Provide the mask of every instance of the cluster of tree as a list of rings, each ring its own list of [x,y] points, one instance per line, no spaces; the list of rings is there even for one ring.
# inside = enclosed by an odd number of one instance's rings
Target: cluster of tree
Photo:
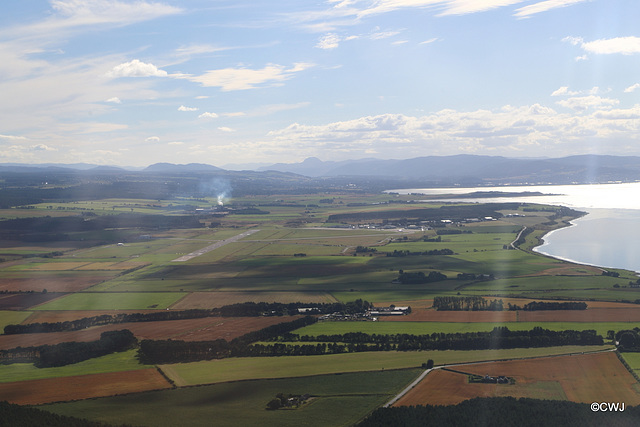
[[[448,235],[467,234],[472,234],[472,231],[470,230],[453,229],[449,228],[442,228],[444,229],[440,229],[436,230],[437,235]]]
[[[375,248],[371,248],[364,246],[362,246],[358,245],[355,250],[356,253],[373,253],[377,252],[377,249]]]
[[[464,297],[448,296],[435,296],[433,302],[433,307],[440,311],[503,311],[503,300],[494,300],[490,301],[480,296],[468,296]]]
[[[388,257],[396,257],[415,256],[419,256],[424,255],[428,256],[433,255],[454,255],[453,250],[445,248],[441,249],[428,250],[423,252],[412,252],[408,250],[395,250],[392,252],[387,252],[386,255]]]
[[[561,425],[567,427],[592,427],[609,426],[630,427],[640,425],[640,407],[625,406],[622,411],[593,411],[588,403],[579,403],[557,400],[541,400],[526,398],[516,399],[512,397],[490,397],[488,398],[476,398],[464,401],[456,405],[444,406],[402,406],[377,409],[368,417],[360,423],[358,427],[414,426],[433,427],[447,425],[451,426],[506,427],[516,426],[523,427],[532,427]]]
[[[492,274],[484,274],[464,273],[460,273],[456,276],[458,280],[494,280],[495,276]]]
[[[533,301],[528,303],[521,307],[515,304],[508,304],[508,309],[511,311],[521,310],[528,311],[553,310],[587,310],[587,303],[583,302],[543,302]]]
[[[529,227],[527,227],[520,232],[518,238],[513,242],[513,246],[519,246],[525,243],[526,239],[526,236],[533,232],[534,230],[533,228]]]
[[[98,422],[91,421],[84,419],[60,415],[32,407],[30,407],[9,403],[5,401],[0,401],[0,425],[4,426],[21,427],[46,426],[49,427],[109,427],[110,425]],[[124,424],[119,427],[126,427]]]
[[[240,215],[263,215],[270,214],[270,211],[267,211],[256,208],[244,208],[242,209],[238,209],[230,210],[229,212],[233,214]]]
[[[488,300],[479,296],[467,296],[463,297],[451,296],[435,296],[433,303],[433,307],[440,311],[500,311],[504,310],[504,305],[502,299]],[[586,302],[543,302],[533,301],[522,306],[508,303],[506,308],[511,311],[521,310],[528,311],[551,310],[584,310],[588,308]]]
[[[298,407],[310,398],[310,394],[296,395],[290,394],[286,396],[282,393],[278,393],[275,398],[268,402],[266,409],[271,410],[276,410],[281,408],[294,407]]]
[[[621,275],[617,272],[610,271],[604,270],[602,272],[603,277],[604,276],[614,277],[618,277]]]
[[[54,367],[77,363],[82,361],[133,348],[137,342],[137,338],[127,329],[118,331],[108,331],[102,333],[99,340],[88,342],[67,342],[54,345],[46,345],[23,348],[19,347],[7,350],[0,350],[0,362],[5,364],[16,363],[34,363],[36,367],[42,368],[47,367]]]
[[[374,306],[367,301],[359,299],[345,303],[267,303],[263,302],[257,303],[251,302],[239,303],[211,309],[168,310],[149,313],[121,313],[112,315],[108,314],[79,319],[71,321],[34,323],[28,324],[10,324],[5,326],[4,331],[5,335],[33,333],[58,332],[80,330],[95,326],[110,324],[177,320],[210,317],[258,317],[266,315],[295,315],[299,314],[298,308],[310,308],[310,313],[321,314],[340,312],[347,314],[363,313]]]
[[[322,342],[356,344],[362,346],[363,351],[384,351],[388,349],[401,351],[418,350],[464,350],[544,347],[570,345],[603,345],[604,339],[593,330],[573,331],[575,330],[555,331],[536,327],[528,331],[511,331],[505,327],[495,327],[491,332],[447,333],[435,333],[428,335],[396,334],[369,334],[358,332],[332,335],[302,336],[295,334],[286,334],[281,337],[281,341],[300,342]]]
[[[144,340],[140,342],[138,357],[142,363],[152,364],[177,363],[216,359],[231,357],[243,357],[264,355],[268,354],[256,354],[249,344],[258,341],[266,341],[305,326],[315,323],[317,319],[311,316],[307,316],[290,322],[285,322],[245,334],[229,342],[222,339],[210,341],[200,341],[188,342],[177,340]]]
[[[639,333],[640,329],[636,328],[630,330],[626,330],[618,331],[615,335],[615,339],[618,350],[622,352],[640,352],[640,337]]]
[[[427,275],[422,272],[405,272],[400,269],[398,278],[396,279],[399,283],[404,284],[422,284],[446,280],[447,276],[437,271],[432,271]]]
[[[442,241],[442,238],[439,234],[438,236],[434,238],[424,237],[423,240],[425,242],[432,242],[437,243]]]

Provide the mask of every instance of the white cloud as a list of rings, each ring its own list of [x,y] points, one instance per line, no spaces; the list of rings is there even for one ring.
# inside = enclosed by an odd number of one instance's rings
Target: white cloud
[[[608,98],[604,98],[599,96],[593,95],[578,97],[572,97],[565,100],[558,101],[557,104],[567,108],[570,108],[577,111],[584,111],[590,108],[600,109],[605,108],[610,108],[615,105],[619,104],[619,100]]]
[[[121,100],[117,97],[113,97],[108,99],[107,98],[106,102],[118,104],[121,104]]]
[[[178,111],[187,112],[198,111],[198,108],[194,107],[187,107],[183,105],[181,105],[178,109]]]
[[[117,65],[105,75],[112,78],[125,77],[164,77],[168,76],[167,72],[158,68],[154,65],[150,63],[144,63],[137,59],[135,60]]]
[[[637,83],[624,89],[625,94],[626,93],[630,93],[633,92],[637,89],[640,88],[640,83]]]
[[[565,113],[537,104],[517,107],[508,106],[496,111],[485,110],[467,111],[443,110],[420,117],[416,117],[399,114],[384,114],[319,125],[308,125],[297,123],[270,133],[261,150],[289,156],[294,153],[301,157],[329,152],[333,153],[335,158],[354,158],[366,156],[367,152],[376,152],[385,157],[394,158],[401,152],[406,157],[425,155],[447,155],[463,153],[540,156],[557,156],[580,152],[586,138],[602,144],[619,144],[623,140],[631,146],[640,143],[640,105],[627,109],[602,109],[593,111],[590,107]],[[595,105],[616,105],[615,100],[600,100]]]
[[[640,53],[640,37],[630,36],[628,37],[620,37],[608,39],[603,39],[582,43],[581,47],[588,52],[598,54],[616,54],[616,53],[628,55]]]
[[[236,131],[235,130],[231,128],[227,127],[218,127],[217,129],[223,132],[228,132],[226,133],[232,132]]]
[[[184,142],[178,141],[171,141],[173,142],[169,142],[168,145],[175,146],[179,146],[184,145]]]
[[[160,137],[156,136],[152,136],[145,139],[146,142],[158,142],[160,141]]]
[[[584,2],[589,0],[546,0],[519,8],[514,15],[515,16],[521,18],[526,18],[538,13],[545,12],[553,9],[565,7]]]
[[[583,43],[583,39],[580,37],[568,36],[562,39],[563,42],[567,42],[573,45],[579,45]]]
[[[50,147],[44,144],[39,144],[29,147],[34,151],[58,151],[56,148]]]
[[[388,38],[392,37],[399,34],[401,32],[397,31],[384,31],[380,32],[377,32],[370,35],[371,40],[376,40]]]
[[[206,112],[199,115],[198,118],[205,118],[207,119],[218,118],[218,114],[210,112]]]
[[[551,96],[559,96],[564,95],[570,93],[568,92],[568,88],[567,86],[563,86],[559,88],[556,91],[552,92]]]
[[[268,83],[273,84],[277,84],[286,80],[292,77],[294,73],[307,69],[314,65],[309,63],[296,63],[292,68],[288,69],[284,66],[276,64],[270,64],[261,69],[237,68],[228,68],[216,70],[211,70],[200,76],[193,76],[183,77],[198,83],[205,87],[219,87],[224,91],[228,91],[254,89]]]
[[[315,47],[327,50],[334,49],[338,47],[341,40],[340,36],[334,33],[328,33],[320,38],[318,42]]]
[[[424,44],[430,44],[438,40],[438,38],[432,38],[430,39],[429,39],[419,43],[419,44],[423,45]]]
[[[17,37],[37,38],[46,43],[50,42],[62,36],[67,36],[72,32],[92,30],[99,26],[106,26],[119,27],[155,19],[160,17],[178,14],[182,12],[180,8],[157,2],[150,2],[141,0],[135,1],[105,0],[50,0],[52,10],[49,17],[33,24],[17,27],[5,27],[0,33],[7,33]]]
[[[22,136],[6,135],[0,134],[0,139],[10,140],[11,141],[21,140],[25,140],[28,139]]]

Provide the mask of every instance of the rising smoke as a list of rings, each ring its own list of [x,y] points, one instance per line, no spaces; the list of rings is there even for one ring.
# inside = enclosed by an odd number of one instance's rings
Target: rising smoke
[[[204,180],[200,182],[200,192],[203,196],[208,197],[216,197],[218,206],[222,206],[231,198],[232,190],[231,183],[227,179],[221,178],[216,178],[209,180]]]

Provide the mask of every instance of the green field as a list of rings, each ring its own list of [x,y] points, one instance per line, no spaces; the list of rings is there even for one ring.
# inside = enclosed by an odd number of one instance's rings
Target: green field
[[[269,380],[255,380],[137,394],[42,406],[41,409],[64,415],[71,415],[116,425],[120,424],[163,427],[184,426],[293,426],[350,426],[384,403],[420,373],[418,369],[362,373]],[[266,410],[266,404],[279,393],[290,394],[311,394],[313,398],[310,403],[298,409],[270,411]]]
[[[31,312],[27,311],[12,311],[2,310],[0,313],[0,331],[3,331],[5,326],[9,324],[19,324],[31,315]]]
[[[567,346],[542,348],[520,349],[453,351],[366,352],[324,355],[318,356],[289,356],[257,358],[236,358],[168,365],[162,365],[161,369],[179,385],[193,385],[261,378],[277,378],[349,372],[372,371],[418,367],[429,359],[433,359],[436,365],[451,364],[456,363],[542,356],[547,355],[576,353],[610,348],[610,346]]]
[[[640,326],[640,323],[632,322],[514,322],[493,323],[489,322],[464,323],[460,322],[402,322],[398,321],[386,322],[338,322],[324,321],[299,329],[293,332],[302,335],[316,336],[321,335],[343,334],[347,332],[361,332],[369,334],[399,334],[403,333],[419,335],[436,333],[457,333],[491,331],[494,327],[504,326],[512,330],[530,330],[537,326],[552,330],[595,330],[599,334],[605,336],[608,330],[618,331]]]
[[[66,366],[49,368],[37,368],[32,364],[21,363],[6,365],[0,364],[0,383],[12,382],[72,376],[143,369],[146,368],[153,368],[153,366],[143,365],[139,363],[136,357],[137,350],[130,350],[118,353],[115,353]]]
[[[83,292],[81,293],[76,293],[60,298],[34,308],[34,310],[127,310],[162,309],[166,308],[187,294],[177,292],[171,293],[154,292],[142,293],[95,293]]]

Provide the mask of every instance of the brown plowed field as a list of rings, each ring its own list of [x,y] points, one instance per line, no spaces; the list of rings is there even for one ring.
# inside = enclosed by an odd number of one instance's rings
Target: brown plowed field
[[[47,293],[24,293],[0,295],[0,310],[24,310],[29,308],[52,300],[67,295],[64,293],[54,293],[51,292]]]
[[[498,396],[527,397],[542,399],[557,399],[583,403],[600,402],[623,402],[627,405],[640,405],[640,395],[633,389],[638,383],[612,352],[585,355],[565,356],[452,366],[451,369],[483,376],[487,374],[494,376],[503,375],[516,379],[516,385],[469,383],[466,375],[438,369],[430,373],[413,389],[397,402],[394,406],[404,406],[425,404],[438,405],[451,405],[475,397]]]
[[[11,403],[23,405],[31,405],[90,398],[171,388],[171,386],[155,368],[130,371],[87,375],[26,381],[0,384],[0,400],[5,400]]]
[[[52,274],[48,277],[12,278],[0,278],[0,291],[28,291],[41,292],[45,289],[49,292],[75,292],[80,291],[109,279],[113,277],[113,274],[84,275],[72,276],[54,275]]]
[[[238,303],[251,302],[264,302],[271,303],[275,302],[284,303],[298,302],[311,303],[333,303],[337,300],[329,294],[324,292],[229,292],[220,291],[222,292],[194,292],[181,299],[170,308],[174,309],[215,308]]]
[[[257,330],[276,324],[297,319],[302,316],[293,316],[291,317],[236,317],[232,318],[212,317],[205,318],[167,321],[125,323],[100,326],[78,331],[6,335],[0,335],[0,349],[5,349],[43,345],[50,345],[72,341],[83,342],[99,340],[101,332],[128,329],[139,339],[175,339],[191,341],[223,339],[230,340],[249,332]]]

